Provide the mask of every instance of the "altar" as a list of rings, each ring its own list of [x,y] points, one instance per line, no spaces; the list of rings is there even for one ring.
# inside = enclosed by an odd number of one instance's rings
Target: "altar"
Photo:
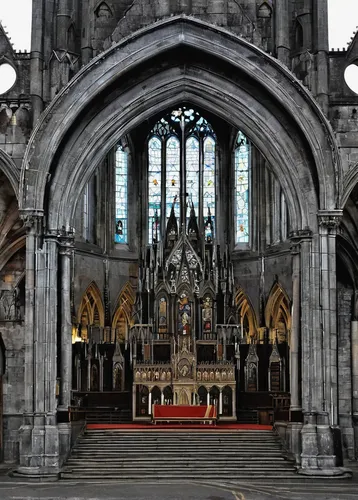
[[[153,423],[162,422],[193,422],[212,423],[217,421],[217,409],[215,405],[203,405],[199,406],[187,405],[153,405],[152,416]]]

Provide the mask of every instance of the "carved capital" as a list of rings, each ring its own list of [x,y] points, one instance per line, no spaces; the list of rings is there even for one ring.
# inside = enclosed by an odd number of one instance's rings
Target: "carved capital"
[[[23,222],[24,227],[28,230],[35,229],[39,229],[41,223],[43,219],[43,215],[42,211],[31,211],[23,210],[25,211],[20,211],[20,217]]]
[[[318,214],[318,222],[320,227],[326,229],[330,232],[336,232],[341,222],[343,215],[343,211],[341,210],[334,210],[332,211],[320,211]]]

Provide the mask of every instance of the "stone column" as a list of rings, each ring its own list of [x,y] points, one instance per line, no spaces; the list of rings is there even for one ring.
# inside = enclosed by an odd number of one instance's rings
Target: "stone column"
[[[164,393],[162,389],[161,394],[161,405],[164,405]]]
[[[68,413],[68,408],[71,403],[72,375],[72,332],[71,309],[71,262],[73,258],[73,234],[62,235],[59,241],[60,244],[59,251],[61,263],[61,348],[61,360],[60,375],[61,379],[60,392],[60,404],[59,409]]]
[[[27,409],[32,411],[32,415],[25,415],[23,427],[20,431],[20,464],[17,470],[18,475],[28,475],[40,477],[58,477],[60,462],[59,438],[56,415],[57,407],[56,395],[57,369],[57,284],[58,254],[56,238],[51,235],[43,237],[41,249],[35,235],[40,233],[40,227],[30,229],[28,237],[29,246],[27,260],[29,268],[29,278],[27,278],[27,299],[35,300],[32,304],[27,302],[28,307],[33,308],[33,313],[27,312],[26,323],[27,337],[26,344],[28,367],[25,366],[25,391],[30,399],[27,403]],[[33,282],[35,291],[30,290]],[[36,266],[31,266],[34,261]],[[32,363],[29,356],[32,355]],[[32,383],[32,391],[29,390]]]
[[[292,321],[290,341],[290,386],[291,400],[290,413],[296,412],[300,412],[301,410],[299,387],[299,346],[300,342],[299,338],[300,328],[300,277],[300,248],[296,241],[291,250],[292,254],[292,286],[293,290],[292,297]]]
[[[324,352],[324,376],[323,380],[324,392],[324,403],[323,408],[324,412],[328,412],[330,416],[330,425],[334,426],[338,426],[338,394],[337,339],[337,312],[336,307],[337,299],[336,288],[337,290],[336,269],[336,240],[337,228],[340,222],[342,215],[342,211],[336,210],[337,211],[323,212],[319,212],[320,242],[321,272],[321,278],[320,287],[321,291],[322,333],[322,345]]]
[[[301,405],[299,368],[300,364],[300,314],[301,308],[300,287],[300,240],[293,238],[293,244],[291,249],[292,259],[292,320],[290,342],[290,392],[291,396],[290,413],[290,421],[287,426],[289,449],[288,451],[295,460],[298,466],[301,461],[301,453],[302,449],[301,442],[301,433],[302,425],[301,420],[302,412]]]
[[[30,91],[32,104],[33,118],[33,125],[34,127],[43,109],[43,62],[44,58],[43,49],[43,40],[44,4],[43,0],[33,0],[32,17],[31,55],[30,68]]]
[[[329,97],[329,79],[328,72],[329,74],[328,54],[329,50],[328,31],[328,4],[327,0],[315,0],[313,3],[315,43],[314,42],[314,47],[316,54],[317,99],[325,113],[328,113]]]
[[[222,388],[218,389],[220,390],[219,397],[219,409],[218,414],[221,415],[222,415],[223,409],[222,391]]]
[[[355,319],[352,323],[351,328],[351,334],[352,356],[352,398],[353,416],[354,434],[354,438],[355,458],[358,458],[358,320]]]
[[[289,62],[290,47],[289,38],[289,28],[290,24],[289,19],[289,0],[277,0],[275,12],[276,12],[276,42],[277,58],[287,66]]]
[[[211,405],[210,404],[210,393],[208,390],[207,395],[207,406]]]

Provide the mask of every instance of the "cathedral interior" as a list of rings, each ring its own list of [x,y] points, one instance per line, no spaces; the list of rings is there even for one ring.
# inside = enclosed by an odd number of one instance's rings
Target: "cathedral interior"
[[[345,50],[328,50],[327,0],[169,0],[55,1],[33,0],[32,52],[16,52],[0,24],[0,63],[14,67],[16,83],[0,99],[0,460],[16,464],[20,474],[55,474],[70,452],[82,422],[151,422],[153,405],[215,406],[219,421],[273,425],[302,473],[339,474],[344,459],[358,458],[358,140],[358,96],[345,83],[344,70],[358,60],[358,34]]]

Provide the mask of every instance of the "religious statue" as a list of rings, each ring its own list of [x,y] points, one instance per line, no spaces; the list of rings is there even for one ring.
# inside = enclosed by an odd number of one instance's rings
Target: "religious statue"
[[[189,304],[188,297],[184,294],[182,294],[179,300],[178,328],[179,332],[185,334],[190,334],[191,330],[191,305]]]
[[[211,299],[208,295],[204,300],[203,305],[202,316],[203,328],[204,332],[208,333],[212,331],[212,301]]]

